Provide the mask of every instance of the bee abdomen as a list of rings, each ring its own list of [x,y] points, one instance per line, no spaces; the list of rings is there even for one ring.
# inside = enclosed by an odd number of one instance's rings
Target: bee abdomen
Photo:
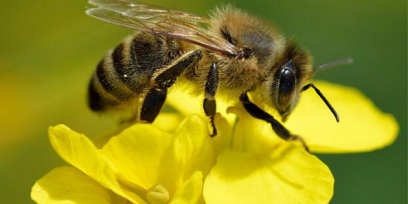
[[[172,60],[169,56],[169,52],[176,52],[174,46],[170,42],[175,42],[164,37],[146,33],[142,33],[130,38],[126,39],[124,43],[116,48],[112,54],[113,65],[117,74],[118,74],[119,78],[128,88],[137,93],[140,93],[147,88],[149,84],[149,80],[156,70],[161,68]]]
[[[88,104],[91,110],[96,111],[102,111],[114,108],[119,106],[121,103],[118,99],[113,96],[104,89],[97,76],[95,72],[92,77],[88,88]]]
[[[99,63],[95,72],[92,77],[91,81],[89,85],[88,94],[88,100],[89,106],[92,110],[97,111],[103,111],[109,109],[114,109],[134,99],[138,94],[138,93],[131,89],[122,81],[117,72],[116,66],[118,66],[118,61],[115,62],[115,54],[116,56],[116,61],[118,58],[117,56],[120,51],[122,56],[127,54],[123,52],[126,45],[126,41],[116,47],[114,51],[109,51]],[[124,66],[128,66],[133,63],[128,61],[126,64],[120,63]]]
[[[110,93],[119,100],[123,101],[127,101],[134,97],[135,93],[127,86],[123,82],[118,75],[118,74],[115,69],[114,62],[112,62],[112,55],[110,51],[108,54],[99,64],[96,71],[96,75],[98,78],[101,84],[105,90],[106,91]],[[123,45],[118,46],[119,47]]]
[[[178,41],[145,33],[142,33],[126,39],[112,51],[108,52],[106,56],[100,62],[95,73],[92,77],[88,92],[88,100],[90,108],[95,111],[102,111],[108,109],[113,109],[118,107],[131,101],[138,96],[145,90],[150,87],[149,80],[156,70],[161,68],[180,55],[181,51],[181,46]]]

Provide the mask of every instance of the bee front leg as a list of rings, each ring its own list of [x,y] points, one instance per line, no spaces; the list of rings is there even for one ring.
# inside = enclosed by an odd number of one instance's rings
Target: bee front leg
[[[272,116],[261,109],[249,100],[247,93],[243,93],[240,97],[240,100],[247,112],[252,116],[258,119],[264,120],[270,124],[271,124],[272,128],[277,135],[283,139],[289,141],[300,141],[304,147],[306,151],[310,151],[308,147],[302,138],[296,135],[292,135],[289,131]]]
[[[216,63],[212,63],[210,70],[208,74],[207,79],[205,86],[205,98],[203,103],[203,107],[206,115],[210,117],[210,119],[213,130],[211,137],[213,137],[217,135],[217,130],[214,123],[214,118],[216,111],[216,103],[215,99],[214,99],[218,84],[218,72],[217,65]]]
[[[140,112],[140,120],[144,122],[151,123],[153,122],[159,113],[166,99],[167,95],[167,89],[171,87],[182,73],[187,68],[191,65],[198,62],[202,57],[202,53],[199,49],[195,51],[192,51],[185,54],[173,62],[169,65],[163,68],[158,70],[152,77],[150,81],[152,87],[147,93],[143,101]]]

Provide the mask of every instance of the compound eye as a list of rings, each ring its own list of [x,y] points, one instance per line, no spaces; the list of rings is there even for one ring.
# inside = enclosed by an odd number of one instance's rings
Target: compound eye
[[[285,108],[292,102],[295,92],[296,83],[296,79],[294,74],[292,70],[284,68],[281,72],[279,86],[278,96],[278,100],[280,107],[284,109]]]

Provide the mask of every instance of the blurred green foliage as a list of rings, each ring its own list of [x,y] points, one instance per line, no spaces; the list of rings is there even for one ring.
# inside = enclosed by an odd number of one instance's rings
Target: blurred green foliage
[[[87,82],[96,64],[107,50],[112,48],[132,31],[97,20],[85,15],[84,11],[88,6],[85,1],[5,1],[0,8],[0,176],[0,203],[32,203],[29,196],[31,187],[35,181],[63,162],[52,149],[47,139],[47,126],[62,123],[88,135],[95,136],[114,126],[115,120],[92,114],[86,107],[85,98]],[[336,180],[334,197],[331,203],[407,203],[407,5],[405,0],[384,1],[380,0],[369,1],[357,0],[308,1],[304,0],[273,1],[261,0],[257,1],[237,0],[233,2],[223,1],[198,1],[176,0],[169,2],[162,0],[153,0],[149,3],[192,12],[203,15],[215,6],[230,3],[249,12],[274,22],[289,36],[293,36],[314,55],[316,64],[350,56],[356,60],[353,65],[332,69],[318,74],[317,78],[333,82],[356,87],[364,92],[382,110],[393,114],[397,119],[401,127],[399,138],[391,147],[371,153],[340,155],[318,155],[332,170]]]

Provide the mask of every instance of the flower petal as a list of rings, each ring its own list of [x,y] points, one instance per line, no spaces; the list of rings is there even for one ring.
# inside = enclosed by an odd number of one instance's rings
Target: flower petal
[[[202,106],[203,100],[203,96],[202,94],[197,96],[192,91],[194,90],[194,86],[189,84],[188,83],[179,84],[181,83],[176,83],[176,86],[171,87],[168,95],[166,101],[169,105],[175,109],[180,113],[186,116],[192,114],[198,114],[202,116],[205,116]]]
[[[177,129],[180,123],[181,123],[184,118],[183,116],[177,113],[168,113],[162,112],[164,113],[160,113],[152,125],[163,131],[169,133],[174,133]]]
[[[102,152],[111,163],[117,174],[123,181],[135,188],[141,188],[146,190],[155,185],[159,184],[165,187],[172,197],[175,193],[182,181],[189,179],[192,174],[197,170],[208,173],[214,161],[211,139],[208,135],[207,125],[203,119],[196,115],[192,115],[183,121],[176,132],[175,136],[164,132],[151,125],[145,124],[137,124],[125,130],[119,135],[111,139],[103,148]]]
[[[204,118],[208,118],[204,113],[203,106],[203,102],[204,98],[203,94],[197,94],[197,91],[193,88],[195,87],[187,82],[182,84],[177,84],[177,86],[172,87],[168,96],[166,103],[167,103],[182,114],[186,116],[192,114],[198,114]],[[228,114],[227,110],[229,106],[233,105],[234,102],[227,103],[223,101],[232,101],[227,99],[226,99],[221,95],[216,95],[217,114],[215,116],[215,124],[218,132],[217,136],[213,138],[214,147],[216,155],[220,153],[222,149],[231,147],[231,142],[232,130],[236,120],[236,116],[233,114]],[[208,119],[208,128],[211,129],[211,125]]]
[[[121,187],[121,186],[118,182],[114,172],[105,159],[100,155],[98,150],[90,140],[85,136],[75,132],[63,125],[59,125],[54,127],[49,128],[49,135],[51,143],[57,153],[66,161],[105,187],[134,203],[144,204],[145,202],[137,195]]]
[[[197,171],[192,175],[190,179],[189,179],[185,182],[184,183],[175,195],[170,204],[193,204],[197,203],[200,199],[202,194],[202,187],[203,183],[202,178],[203,180],[203,175],[201,172]]]
[[[212,138],[214,149],[215,155],[217,155],[225,149],[231,149],[232,147],[233,126],[228,122],[226,118],[221,115],[222,114],[217,113],[215,116],[214,121],[215,124],[218,132],[218,135]]]
[[[336,110],[341,118],[338,124],[329,110],[313,90],[304,92],[298,106],[291,115],[288,120],[287,127],[295,133],[303,137],[313,152],[330,153],[340,153],[370,151],[375,150],[391,144],[396,138],[398,134],[399,128],[395,119],[392,115],[383,113],[368,99],[360,92],[355,89],[332,84],[325,82],[313,82],[324,94]]]
[[[309,204],[328,203],[333,195],[333,190],[334,180],[330,171],[327,166],[314,156],[300,148],[296,148],[292,145],[288,143],[282,143],[269,154],[255,154],[226,150],[217,157],[217,163],[205,180],[204,187],[204,197],[207,204],[232,203],[237,204],[244,203],[242,204],[252,203],[256,204],[273,203],[282,203],[289,204],[296,203]]]
[[[197,115],[193,114],[185,119],[181,124],[179,128],[176,133],[176,137],[174,142],[172,146],[173,151],[172,153],[176,159],[173,160],[178,161],[179,168],[177,166],[177,171],[182,173],[183,179],[184,181],[190,178],[196,171],[200,171],[205,176],[209,173],[214,164],[215,160],[212,140],[208,133],[207,123],[204,119]],[[173,163],[169,165],[176,165]]]
[[[169,133],[174,133],[178,126],[181,122],[184,117],[181,115],[177,113],[167,113],[163,112],[158,115],[153,124],[153,125],[161,130],[166,132]],[[108,143],[111,138],[119,134],[124,130],[135,124],[132,120],[128,122],[124,122],[117,126],[113,129],[103,134],[92,139],[93,142],[98,149],[102,148],[106,143]]]
[[[182,114],[186,116],[192,114],[198,114],[203,117],[206,117],[204,111],[203,107],[204,95],[204,89],[203,93],[197,94],[197,91],[194,86],[189,83],[190,82],[186,82],[181,84],[179,83],[175,86],[171,88],[168,96],[166,102],[172,107]],[[235,120],[235,116],[230,114],[228,115],[226,111],[229,106],[233,105],[233,102],[227,103],[224,101],[232,101],[226,98],[221,95],[216,95],[217,112],[221,114],[223,117],[227,118],[227,120],[231,125]]]
[[[277,145],[283,141],[274,133],[270,124],[264,121],[255,118],[250,115],[247,111],[242,108],[230,107],[228,111],[238,116],[238,120],[236,124],[232,139],[232,150],[245,152],[249,152],[257,154],[261,154],[268,153]]]
[[[64,166],[54,169],[42,178],[36,182],[32,189],[31,196],[34,201],[38,203],[65,203],[80,204],[95,203],[106,204],[121,203],[125,204],[126,200],[114,194],[109,190],[93,180],[89,177],[73,167]]]
[[[164,132],[149,124],[137,124],[126,129],[118,135],[111,138],[111,139],[103,148],[101,152],[111,164],[111,165],[115,172],[121,180],[128,182],[128,184],[135,188],[141,187],[146,190],[156,184],[159,168],[163,168],[162,165],[166,162],[163,158],[167,154],[168,148],[173,139],[172,135]]]

